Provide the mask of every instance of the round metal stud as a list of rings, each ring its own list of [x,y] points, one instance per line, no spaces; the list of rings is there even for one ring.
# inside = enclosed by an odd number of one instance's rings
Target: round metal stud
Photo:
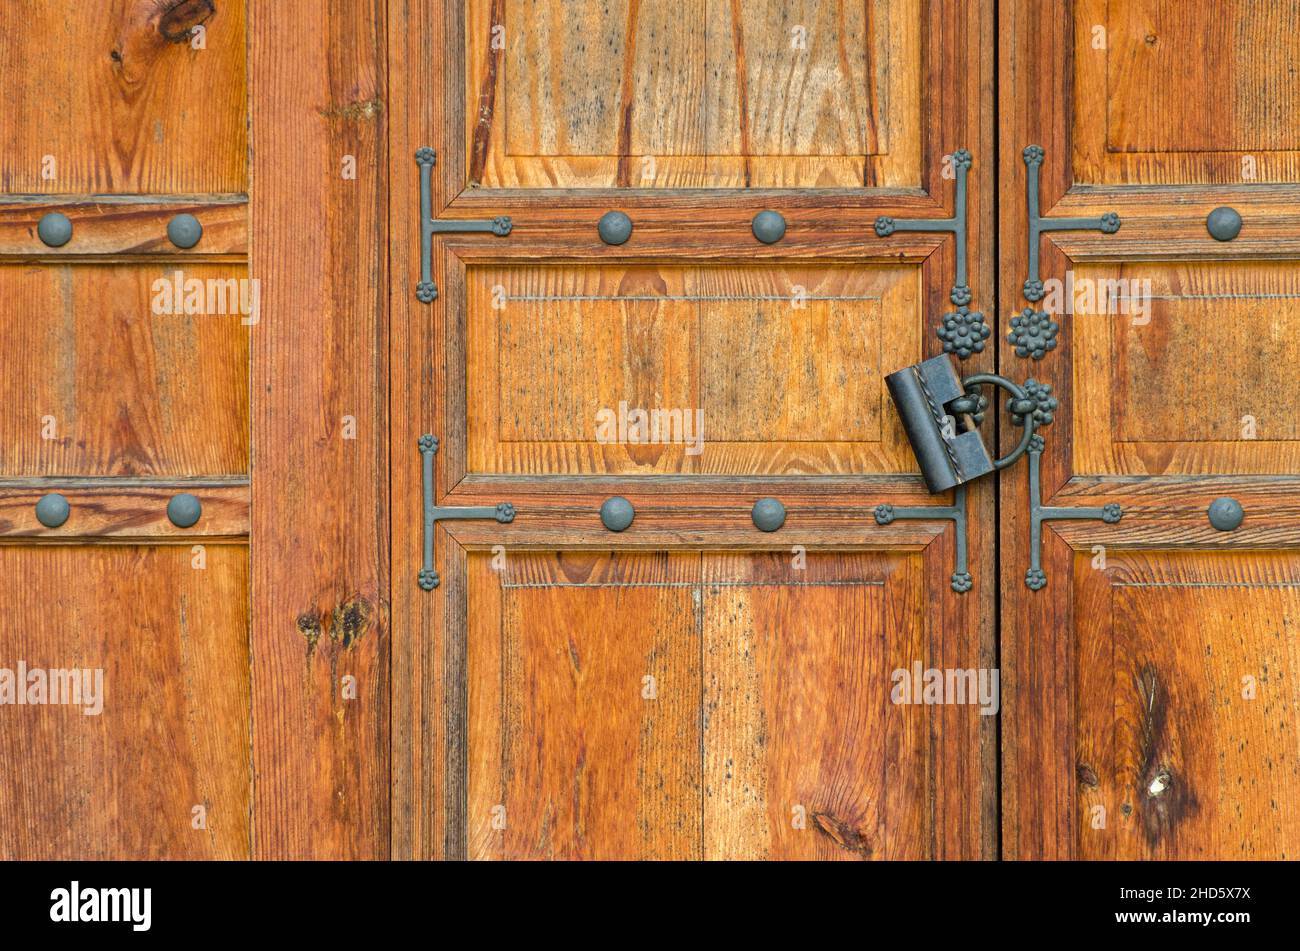
[[[202,225],[194,215],[188,214],[179,214],[172,218],[167,227],[167,233],[170,240],[177,248],[184,249],[193,248],[201,239],[203,232]]]
[[[608,245],[622,245],[629,239],[633,229],[632,221],[628,215],[620,211],[609,211],[600,218],[597,228],[600,237]]]
[[[167,508],[167,514],[171,522],[179,528],[189,528],[198,522],[202,513],[202,509],[200,501],[194,494],[182,493],[173,497],[169,502]]]
[[[605,528],[613,532],[621,532],[631,525],[635,516],[634,506],[625,498],[617,496],[608,499],[603,502],[600,509],[600,518]]]
[[[35,508],[38,521],[47,528],[56,528],[62,526],[70,516],[70,506],[68,501],[63,495],[56,493],[51,493],[42,497],[38,502]]]
[[[756,239],[765,244],[773,244],[782,239],[786,232],[786,221],[780,213],[770,210],[765,210],[754,216],[752,223],[752,230]]]
[[[774,498],[764,498],[758,500],[754,505],[752,511],[752,519],[755,526],[763,532],[773,532],[782,527],[786,518],[785,506],[778,500]]]
[[[1231,241],[1239,235],[1243,222],[1241,216],[1234,208],[1223,206],[1215,209],[1208,215],[1206,222],[1207,229],[1211,236],[1219,241]]]
[[[67,216],[59,212],[50,212],[43,216],[38,223],[38,236],[43,243],[50,247],[62,247],[70,241],[73,231],[72,223]]]
[[[1213,501],[1208,509],[1209,521],[1214,528],[1220,531],[1232,531],[1240,526],[1244,518],[1244,510],[1238,501],[1229,497],[1222,497]]]

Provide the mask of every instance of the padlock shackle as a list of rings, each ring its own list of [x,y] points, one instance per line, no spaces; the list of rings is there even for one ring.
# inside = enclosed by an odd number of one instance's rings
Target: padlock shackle
[[[1018,400],[1028,400],[1027,394],[1021,387],[1012,381],[997,374],[982,373],[963,378],[962,382],[963,388],[978,385],[989,384],[1003,389],[1010,393],[1012,397]],[[994,461],[995,468],[1001,470],[1013,464],[1027,451],[1035,429],[1034,413],[1030,412],[1023,415],[1024,431],[1017,447],[1005,457]]]

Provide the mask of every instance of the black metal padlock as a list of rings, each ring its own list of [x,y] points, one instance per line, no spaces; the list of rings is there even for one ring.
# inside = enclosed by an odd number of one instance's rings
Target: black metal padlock
[[[998,467],[978,431],[972,428],[963,430],[960,423],[961,407],[952,407],[954,401],[970,399],[948,356],[940,355],[889,374],[886,383],[930,492],[941,492],[966,483],[992,472]]]

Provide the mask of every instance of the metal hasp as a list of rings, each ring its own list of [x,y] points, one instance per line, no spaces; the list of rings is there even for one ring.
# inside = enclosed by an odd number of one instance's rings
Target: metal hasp
[[[967,247],[968,243],[967,210],[968,176],[973,160],[969,150],[959,149],[950,155],[956,182],[954,217],[942,219],[897,219],[887,216],[877,217],[874,226],[875,235],[884,238],[898,232],[938,232],[955,234],[956,274],[949,298],[957,310],[944,314],[937,332],[946,353],[954,354],[963,360],[975,353],[982,352],[991,333],[983,313],[971,310],[972,293],[968,281]]]
[[[951,579],[952,590],[960,594],[968,592],[974,584],[968,565],[967,494],[965,485],[956,485],[954,493],[954,504],[950,506],[896,507],[890,504],[877,505],[874,514],[876,523],[882,526],[887,525],[898,519],[929,520],[951,520],[955,523],[956,541],[955,566]]]
[[[437,290],[432,271],[432,240],[434,234],[459,233],[490,233],[503,237],[511,233],[512,222],[509,216],[499,216],[489,220],[439,219],[434,217],[432,209],[432,170],[436,162],[435,149],[424,147],[417,150],[415,156],[420,176],[421,268],[421,278],[416,290],[418,300],[424,303],[430,303],[437,298]]]
[[[875,508],[875,521],[884,526],[898,519],[949,519],[956,524],[956,563],[950,585],[957,594],[971,591],[972,581],[968,566],[966,482],[1010,465],[1028,450],[1035,439],[1035,426],[1050,422],[1055,403],[1048,388],[1028,380],[1023,387],[995,374],[976,374],[959,380],[950,358],[940,355],[886,376],[886,382],[930,491],[956,490],[952,506],[904,507],[882,504]],[[1025,430],[1016,448],[1004,458],[992,459],[976,427],[982,423],[990,401],[978,391],[982,385],[994,385],[1010,394],[1007,407],[1014,421]],[[967,417],[970,429],[957,433],[957,417]]]
[[[500,503],[495,506],[467,507],[435,506],[434,501],[434,478],[433,463],[438,447],[438,439],[430,434],[423,434],[417,441],[422,460],[423,496],[423,563],[418,575],[418,582],[421,590],[432,590],[440,585],[440,578],[434,566],[434,545],[435,523],[442,520],[462,520],[491,519],[501,523],[511,523],[516,515],[512,503]]]
[[[1058,520],[1100,520],[1108,524],[1118,523],[1122,517],[1122,507],[1117,503],[1110,503],[1101,507],[1064,507],[1044,506],[1041,502],[1041,489],[1040,466],[1044,443],[1042,435],[1035,435],[1031,438],[1028,452],[1029,458],[1029,492],[1031,523],[1031,534],[1030,565],[1025,578],[1026,586],[1035,592],[1047,586],[1047,577],[1041,566],[1042,530],[1043,522]]]
[[[1029,275],[1023,286],[1023,294],[1026,300],[1036,302],[1043,299],[1045,291],[1040,275],[1039,255],[1041,235],[1045,232],[1094,230],[1113,235],[1120,230],[1121,222],[1119,215],[1114,212],[1108,212],[1098,217],[1088,218],[1043,218],[1040,213],[1040,199],[1039,170],[1044,160],[1045,152],[1041,146],[1031,145],[1023,149],[1022,156],[1026,165],[1027,213],[1029,235],[1028,256]]]

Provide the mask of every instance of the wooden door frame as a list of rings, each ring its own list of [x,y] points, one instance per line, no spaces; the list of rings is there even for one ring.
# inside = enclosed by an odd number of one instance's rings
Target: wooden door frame
[[[251,135],[251,275],[262,283],[262,320],[251,328],[252,643],[254,855],[261,859],[380,859],[389,856],[388,711],[389,678],[387,456],[388,278],[386,52],[383,0],[336,0],[323,17],[320,5],[300,0],[249,4],[249,60]],[[356,678],[356,699],[342,699],[342,677]],[[343,176],[347,156],[355,160],[355,178]]]

